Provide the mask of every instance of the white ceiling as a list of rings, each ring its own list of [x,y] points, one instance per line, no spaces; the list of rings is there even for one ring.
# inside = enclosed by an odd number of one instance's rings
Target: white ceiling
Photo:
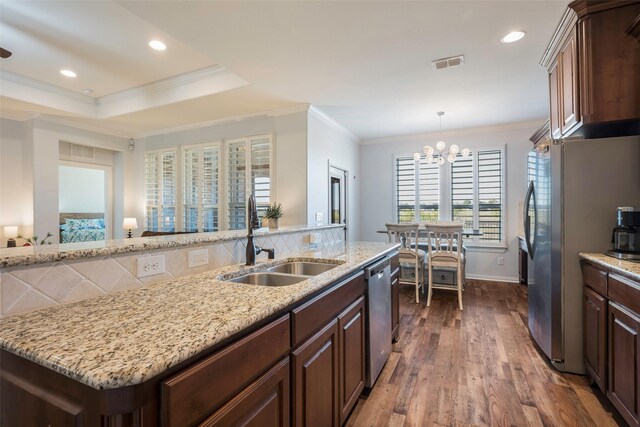
[[[2,70],[28,79],[19,83],[28,86],[31,81],[44,82],[39,89],[80,102],[78,96],[84,88],[92,89],[93,110],[71,107],[25,90],[21,91],[2,80],[0,106],[3,113],[29,112],[66,116],[68,120],[103,126],[134,135],[166,128],[253,114],[304,104],[314,104],[361,139],[434,131],[438,129],[437,111],[444,109],[443,130],[543,119],[547,115],[548,103],[546,71],[537,64],[568,1],[356,1],[240,2],[129,1],[53,2],[9,1],[0,2],[0,45],[15,53],[10,59],[0,61]],[[233,83],[207,82],[188,91],[180,82],[204,69],[222,70]],[[436,72],[431,69],[431,60],[464,53],[466,63],[460,67]],[[499,38],[514,28],[527,31],[527,38],[510,45],[500,44]],[[148,88],[169,87],[170,96],[149,103]],[[127,96],[128,108],[105,110],[106,101]],[[151,50],[146,44],[152,38],[162,39],[169,47],[164,53]],[[78,79],[66,79],[57,72],[62,68],[70,68],[78,72]]]

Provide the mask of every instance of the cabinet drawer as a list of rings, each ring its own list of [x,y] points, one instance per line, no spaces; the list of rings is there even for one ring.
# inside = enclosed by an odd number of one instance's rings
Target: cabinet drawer
[[[329,321],[334,318],[344,309],[364,293],[365,286],[364,275],[365,274],[361,273],[355,277],[351,277],[314,298],[296,309],[292,310],[292,335],[294,347],[303,341]]]
[[[261,374],[280,360],[290,349],[290,317],[286,315],[210,356],[200,362],[163,382],[161,386],[161,398],[163,426],[187,426],[202,421],[228,401]]]
[[[440,270],[434,269],[432,275],[434,283],[442,284],[455,285],[456,283],[456,271]]]
[[[390,268],[392,273],[401,266],[400,265],[399,253],[396,253],[391,257],[390,262]]]
[[[619,304],[629,308],[631,310],[636,313],[640,313],[640,284],[619,276],[612,274],[610,274],[608,278],[608,297]]]
[[[582,268],[583,284],[591,288],[602,295],[607,295],[607,273],[594,267],[591,265],[583,262],[581,265]]]

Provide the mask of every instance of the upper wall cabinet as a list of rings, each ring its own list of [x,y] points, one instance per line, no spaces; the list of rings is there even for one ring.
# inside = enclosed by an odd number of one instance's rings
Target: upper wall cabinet
[[[640,17],[640,1],[606,1],[578,0],[570,3],[540,63],[549,70],[550,112],[551,135],[554,139],[574,134],[589,137],[602,137],[635,134],[640,134],[640,45],[637,38],[637,28]]]

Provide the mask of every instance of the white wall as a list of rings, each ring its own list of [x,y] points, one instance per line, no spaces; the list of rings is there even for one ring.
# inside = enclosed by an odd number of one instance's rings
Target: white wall
[[[30,127],[26,123],[1,118],[0,123],[0,246],[6,246],[6,240],[3,234],[5,225],[14,225],[19,226],[19,233],[28,235],[32,234],[33,214],[32,163],[32,150],[31,143],[32,133]]]
[[[152,136],[139,140],[148,150],[237,138],[268,133],[274,133],[275,153],[274,165],[275,193],[274,201],[282,203],[284,214],[280,221],[280,225],[301,225],[307,223],[307,200],[306,196],[307,156],[307,111],[272,117],[264,117],[208,126],[187,130]],[[144,224],[144,221],[138,218],[138,224]]]
[[[58,242],[59,208],[58,184],[59,142],[64,141],[116,151],[113,162],[113,174],[116,178],[113,188],[113,222],[114,238],[124,237],[120,225],[124,216],[143,216],[144,206],[140,203],[131,203],[130,200],[143,200],[144,194],[143,187],[144,171],[140,171],[143,157],[138,153],[128,151],[128,140],[36,119],[23,122],[2,119],[2,131],[0,141],[1,152],[0,157],[2,180],[0,184],[0,225],[19,225],[21,233],[27,236],[35,235],[44,236],[48,231],[53,234],[52,242]],[[20,177],[21,182],[14,182],[16,177]],[[16,203],[16,197],[23,199]],[[125,205],[124,200],[130,201]]]
[[[307,165],[307,223],[316,224],[315,217],[316,212],[323,212],[325,225],[330,218],[329,205],[329,164],[348,171],[347,194],[347,217],[348,241],[354,241],[359,239],[360,205],[360,169],[358,140],[351,134],[334,122],[315,107],[311,107],[308,114],[308,142]]]
[[[96,213],[105,212],[105,184],[106,175],[104,170],[92,168],[68,166],[62,165],[59,168],[59,212],[90,213]]]
[[[360,148],[361,173],[360,196],[360,239],[370,241],[382,241],[386,239],[385,235],[376,233],[376,230],[383,229],[385,222],[394,222],[393,157],[401,155],[410,155],[425,145],[443,139],[449,145],[454,143],[471,149],[504,145],[506,157],[506,250],[472,248],[468,248],[467,267],[467,277],[514,281],[518,280],[518,243],[517,239],[519,215],[517,203],[523,201],[526,191],[526,155],[533,146],[528,138],[537,130],[542,121],[533,123],[528,122],[489,128],[481,128],[427,135],[412,135],[364,141]],[[504,257],[504,265],[498,265],[497,257]]]

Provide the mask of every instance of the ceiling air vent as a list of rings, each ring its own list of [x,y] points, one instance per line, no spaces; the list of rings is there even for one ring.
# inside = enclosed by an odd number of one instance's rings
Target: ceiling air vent
[[[451,57],[439,59],[432,62],[432,66],[434,70],[439,70],[457,66],[464,64],[464,55],[459,55]]]

